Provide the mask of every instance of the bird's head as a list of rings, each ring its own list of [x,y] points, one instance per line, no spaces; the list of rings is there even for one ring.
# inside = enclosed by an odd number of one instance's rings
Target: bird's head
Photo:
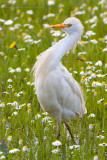
[[[69,34],[78,34],[78,35],[80,38],[83,33],[84,28],[80,20],[74,17],[69,17],[71,18],[68,18],[61,24],[51,26],[51,28],[56,28],[61,29],[65,32]]]

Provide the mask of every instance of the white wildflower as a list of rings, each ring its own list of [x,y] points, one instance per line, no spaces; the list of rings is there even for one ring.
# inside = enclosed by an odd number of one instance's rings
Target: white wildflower
[[[56,140],[56,141],[52,143],[52,145],[57,146],[61,146],[63,144],[58,140]]]
[[[2,4],[1,7],[1,8],[5,8],[6,6],[6,4]]]
[[[61,36],[61,31],[56,31],[51,35],[57,37]]]
[[[30,69],[28,68],[25,69],[26,72],[30,72]]]
[[[12,88],[12,85],[9,85],[8,88]]]
[[[13,140],[12,139],[12,136],[8,136],[7,139],[9,141]]]
[[[5,20],[1,18],[0,18],[0,22],[3,22],[4,24]]]
[[[31,82],[26,82],[28,83],[26,84],[31,86]]]
[[[105,48],[101,51],[104,52],[106,52],[107,50],[107,48]]]
[[[82,55],[86,55],[86,52],[78,52],[78,56]]]
[[[96,155],[94,155],[94,159],[92,160],[98,160],[98,156]]]
[[[22,145],[23,144],[23,140],[21,138],[19,141],[19,145]]]
[[[6,25],[12,25],[13,23],[13,21],[12,20],[8,20],[3,23]]]
[[[51,26],[47,23],[46,23],[42,25],[44,26],[42,27],[48,28]]]
[[[57,153],[61,150],[58,148],[51,151],[53,153]]]
[[[93,119],[95,116],[95,114],[91,113],[88,117],[88,118],[92,117]]]
[[[30,15],[33,15],[33,10],[27,10],[26,13]]]
[[[41,116],[42,115],[39,114],[35,115],[35,119],[39,119]]]
[[[84,9],[83,11],[77,11],[73,14],[78,15],[82,15],[86,13]]]
[[[105,68],[107,68],[107,63],[105,63]]]
[[[98,7],[96,5],[93,9],[94,11],[98,10]]]
[[[86,25],[88,23],[95,23],[96,24],[98,19],[97,16],[94,16],[94,17],[90,19],[85,21]]]
[[[12,79],[9,78],[7,81],[8,82],[12,82]]]
[[[37,40],[35,40],[30,43],[34,44],[37,44],[41,42],[41,39]]]
[[[2,153],[4,152],[0,151],[0,155],[4,154]]]
[[[24,51],[25,49],[26,48],[22,48],[18,49],[18,51]]]
[[[14,73],[16,71],[12,68],[7,69],[9,70],[9,73]]]
[[[3,102],[1,102],[0,105],[1,108],[4,108],[5,107],[5,103]]]
[[[0,155],[0,160],[5,158],[5,156],[3,154],[1,157]]]
[[[48,4],[49,6],[54,5],[55,5],[55,0],[48,0]]]
[[[101,65],[103,64],[100,60],[96,62],[95,65],[96,66],[103,66]]]
[[[97,138],[102,139],[104,139],[104,136],[103,135],[99,135],[98,137],[97,135]]]
[[[4,53],[2,52],[0,52],[0,55],[4,56]]]
[[[98,24],[95,23],[93,24],[92,24],[90,28],[92,29]]]
[[[104,4],[105,0],[102,0],[98,2],[98,5]]]
[[[11,149],[13,150],[9,150],[9,153],[13,153],[20,152],[20,150],[16,148]]]
[[[107,146],[107,143],[101,143],[97,146],[103,146],[101,147],[106,146]]]
[[[87,61],[84,63],[88,64],[92,64],[92,62],[91,61]]]
[[[49,13],[47,16],[48,18],[51,17],[55,17],[55,14],[53,13]]]
[[[14,70],[17,72],[21,72],[21,68],[19,67]]]
[[[48,117],[44,117],[42,120],[42,122],[45,122],[50,120],[52,118]]]
[[[79,149],[80,147],[80,145],[72,145],[74,146],[69,146],[70,149]]]
[[[89,129],[92,130],[93,128],[93,124],[89,124]]]
[[[85,73],[89,75],[92,74],[92,71],[90,70]]]
[[[87,31],[84,37],[86,38],[90,37],[94,35],[96,35],[96,33],[92,31]]]
[[[92,73],[90,77],[92,78],[96,78],[96,74],[94,73]]]
[[[83,3],[80,7],[80,9],[83,9],[86,5],[86,3]]]
[[[99,43],[98,42],[98,41],[94,39],[89,41],[92,43],[95,44]]]
[[[85,75],[84,71],[82,71],[81,70],[80,75],[84,76],[82,75]]]
[[[18,106],[18,102],[16,101],[15,100],[12,104],[12,106],[18,107],[16,106]]]
[[[24,152],[28,150],[27,146],[23,146],[23,150],[22,148],[23,152]]]
[[[13,115],[17,115],[19,113],[16,111],[11,114]]]
[[[105,77],[105,75],[99,74],[97,74],[97,77]]]
[[[103,100],[104,102],[104,98],[103,98],[99,100],[98,99],[97,104],[100,104]]]
[[[16,2],[16,0],[9,0],[8,3],[11,4],[15,4]]]
[[[104,17],[103,20],[104,24],[107,24],[107,17]]]
[[[16,29],[20,29],[18,28],[22,25],[18,23],[14,25],[15,30]]]

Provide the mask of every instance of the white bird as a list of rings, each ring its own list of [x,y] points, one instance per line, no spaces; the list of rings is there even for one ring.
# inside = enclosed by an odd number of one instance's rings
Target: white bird
[[[56,28],[61,29],[66,32],[66,36],[58,42],[39,55],[35,64],[33,68],[34,72],[34,76],[35,80],[34,84],[36,88],[37,97],[40,104],[43,110],[44,110],[54,117],[56,120],[58,125],[57,128],[57,139],[59,139],[60,135],[60,123],[62,119],[64,122],[71,136],[72,139],[74,137],[73,136],[71,132],[70,127],[67,123],[67,121],[75,119],[79,116],[83,117],[83,116],[87,111],[85,105],[84,100],[81,89],[79,85],[76,80],[72,77],[68,70],[61,64],[61,58],[71,49],[75,47],[80,39],[83,32],[83,28],[84,28],[79,19],[73,17],[69,17],[71,18],[68,18],[61,24],[51,26],[51,28]]]

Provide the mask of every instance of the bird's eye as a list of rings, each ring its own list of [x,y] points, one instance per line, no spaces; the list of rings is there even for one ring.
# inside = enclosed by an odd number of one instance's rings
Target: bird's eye
[[[64,24],[64,26],[63,24],[64,28],[68,28],[73,25],[71,24]]]
[[[72,24],[68,24],[68,27],[72,26]]]

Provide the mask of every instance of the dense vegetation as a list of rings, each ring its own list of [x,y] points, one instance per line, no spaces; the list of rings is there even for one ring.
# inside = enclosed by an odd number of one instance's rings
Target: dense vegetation
[[[42,160],[52,160],[56,159],[61,160],[69,159],[76,160],[99,160],[103,160],[107,159],[107,103],[106,98],[107,86],[106,82],[107,74],[107,22],[107,11],[106,13],[107,6],[106,1],[102,0],[101,1],[97,0],[94,1],[90,0],[74,0],[48,0],[0,0],[0,143],[0,159],[17,160],[15,159],[35,160],[33,159]],[[87,112],[83,121],[80,117],[75,121],[69,122],[70,125],[75,138],[76,144],[72,141],[68,132],[63,124],[61,126],[61,134],[60,141],[56,141],[56,121],[48,114],[41,109],[36,96],[36,90],[33,85],[33,80],[31,70],[36,60],[36,58],[39,54],[63,37],[65,34],[58,30],[54,30],[50,29],[50,25],[60,23],[70,16],[75,16],[81,20],[84,26],[84,33],[81,40],[75,50],[69,52],[63,57],[62,62],[71,73],[74,78],[80,83],[84,92],[86,104]]]

